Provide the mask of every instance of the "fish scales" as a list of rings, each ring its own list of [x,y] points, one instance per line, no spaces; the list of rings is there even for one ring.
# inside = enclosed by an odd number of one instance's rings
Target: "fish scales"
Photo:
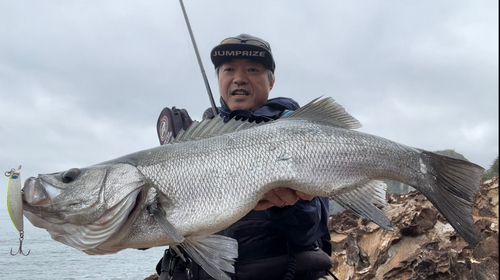
[[[252,209],[265,192],[279,186],[284,186],[315,195],[334,198],[336,190],[353,187],[361,182],[380,178],[397,180],[414,185],[416,175],[420,173],[419,153],[414,149],[374,136],[340,128],[310,123],[305,124],[290,120],[282,122],[193,142],[186,142],[158,148],[154,153],[153,159],[149,156],[137,162],[138,169],[147,177],[168,197],[171,204],[166,210],[167,220],[183,222],[174,223],[183,236],[192,234],[204,227],[209,234],[215,232],[239,219]],[[402,174],[400,166],[408,166],[407,172]]]
[[[266,130],[259,131],[241,131],[232,135],[225,135],[202,140],[198,143],[187,142],[173,145],[164,150],[158,149],[157,165],[143,166],[138,162],[139,169],[157,185],[166,187],[165,193],[171,202],[171,211],[166,211],[168,216],[174,221],[185,221],[189,215],[189,225],[196,230],[201,226],[210,227],[212,232],[220,230],[220,223],[224,221],[224,226],[228,226],[251,210],[267,189],[262,187],[274,181],[281,180],[289,180],[293,178],[291,162],[285,159],[277,160],[284,156],[276,142],[280,138]],[[191,233],[191,229],[184,230],[181,224],[179,231],[186,234]],[[257,142],[268,139],[267,144],[256,146]],[[163,178],[162,173],[169,174]]]
[[[28,179],[25,184],[23,200],[26,217],[36,226],[47,229],[54,239],[90,254],[109,254],[128,248],[145,248],[165,245],[180,246],[215,279],[228,279],[225,273],[234,271],[232,264],[237,255],[237,245],[233,239],[212,235],[237,221],[252,209],[268,190],[278,187],[288,187],[312,195],[329,197],[360,216],[367,218],[387,229],[392,228],[387,216],[379,209],[385,202],[385,185],[377,179],[388,179],[411,185],[425,195],[469,244],[476,245],[471,211],[472,199],[478,188],[483,169],[474,164],[406,146],[377,136],[355,131],[361,124],[330,98],[315,100],[298,110],[276,121],[258,124],[232,120],[224,125],[220,119],[208,120],[193,124],[186,132],[182,133],[170,144],[138,152],[86,168],[69,170]]]

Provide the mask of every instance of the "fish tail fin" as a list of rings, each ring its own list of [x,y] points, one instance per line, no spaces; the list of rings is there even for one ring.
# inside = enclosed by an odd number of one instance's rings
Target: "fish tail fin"
[[[423,193],[449,222],[458,233],[473,247],[476,245],[476,236],[474,230],[474,223],[472,213],[473,198],[479,189],[480,183],[484,170],[482,167],[470,162],[436,154],[431,152],[423,151],[422,158],[426,164],[421,167],[421,172],[432,177],[421,184],[417,188]]]

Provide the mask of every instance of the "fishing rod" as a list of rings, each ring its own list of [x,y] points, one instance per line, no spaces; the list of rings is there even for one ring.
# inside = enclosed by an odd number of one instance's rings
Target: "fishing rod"
[[[179,0],[183,13],[186,24],[190,35],[191,39],[197,58],[198,62],[207,91],[212,108],[212,109],[214,116],[218,116],[218,109],[216,105],[215,104],[213,97],[207,77],[201,60],[195,40],[187,15],[184,5],[182,0]]]

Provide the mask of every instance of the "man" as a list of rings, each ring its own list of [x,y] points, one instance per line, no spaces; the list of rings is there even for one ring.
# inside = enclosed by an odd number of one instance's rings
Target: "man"
[[[234,238],[238,241],[238,258],[235,264],[236,275],[232,275],[232,279],[320,279],[332,265],[329,257],[320,247],[330,254],[329,234],[327,229],[328,207],[328,199],[310,196],[284,186],[267,192],[264,200],[259,202],[251,212],[231,226],[219,233]],[[224,123],[233,118],[254,122],[265,122],[277,119],[289,112],[298,109],[299,105],[294,100],[287,98],[267,99],[275,81],[274,72],[276,67],[269,44],[262,39],[245,34],[241,34],[224,40],[211,51],[211,59],[215,67],[218,80],[221,106],[219,110]],[[167,250],[163,258],[156,267],[161,279],[194,279],[211,279],[202,269],[192,262],[185,263],[171,250]],[[166,124],[160,120],[173,119],[184,120],[190,119],[186,111],[165,108],[158,121],[158,133],[161,143],[165,143]],[[183,127],[190,123],[178,121],[176,126],[171,120],[170,127],[173,136]],[[203,118],[214,118],[211,109],[207,109]]]

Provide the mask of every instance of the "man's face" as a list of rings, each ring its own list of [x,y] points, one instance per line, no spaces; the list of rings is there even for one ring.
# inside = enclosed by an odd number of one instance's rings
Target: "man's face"
[[[261,107],[267,100],[271,89],[274,83],[274,79],[269,80],[267,69],[264,65],[247,59],[236,59],[222,64],[219,68],[218,77],[219,91],[221,96],[230,110],[249,110],[253,112]]]

